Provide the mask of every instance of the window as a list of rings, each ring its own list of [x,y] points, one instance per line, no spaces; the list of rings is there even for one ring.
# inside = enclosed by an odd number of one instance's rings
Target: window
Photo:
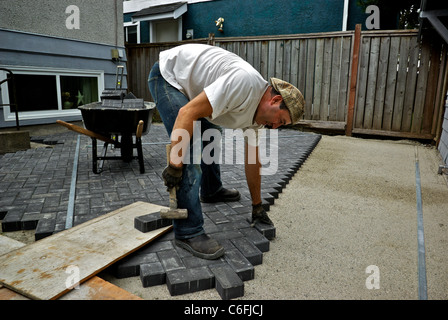
[[[76,109],[80,106],[86,104],[98,101],[98,83],[97,78],[93,77],[60,76],[61,100],[62,109]]]
[[[140,23],[138,22],[132,23],[134,22],[128,22],[124,23],[124,31],[125,41],[126,43],[135,44],[139,44],[140,42]]]
[[[59,70],[40,68],[14,67],[5,67],[11,70],[14,74],[16,86],[16,95],[18,104],[19,118],[23,120],[30,119],[35,119],[52,117],[80,115],[79,106],[101,100],[99,94],[103,91],[104,75],[104,71],[66,70]],[[3,86],[1,92],[3,104],[9,104],[10,99],[13,95],[12,86],[8,84],[8,89]],[[5,121],[15,121],[14,109],[6,105],[3,109]],[[0,79],[6,78],[6,73],[0,70]]]

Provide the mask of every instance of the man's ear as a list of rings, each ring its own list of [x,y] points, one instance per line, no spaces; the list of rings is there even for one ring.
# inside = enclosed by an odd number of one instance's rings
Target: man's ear
[[[281,95],[276,95],[272,97],[270,103],[271,101],[271,105],[273,105],[278,103],[282,101],[283,99]]]

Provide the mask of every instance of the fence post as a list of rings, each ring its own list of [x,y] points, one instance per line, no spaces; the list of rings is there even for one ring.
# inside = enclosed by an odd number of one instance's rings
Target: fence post
[[[213,33],[209,33],[209,36],[207,40],[207,44],[213,46],[215,46],[215,34]]]
[[[351,73],[350,77],[349,100],[348,105],[346,125],[345,132],[346,136],[351,136],[353,127],[354,110],[356,97],[356,89],[357,81],[358,65],[360,45],[361,35],[361,24],[357,24],[355,28],[354,42],[353,46],[352,63]]]

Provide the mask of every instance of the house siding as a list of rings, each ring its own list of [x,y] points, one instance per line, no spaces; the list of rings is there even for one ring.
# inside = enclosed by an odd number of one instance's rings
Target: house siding
[[[10,1],[2,0],[0,3],[0,28],[53,36],[62,38],[114,45],[124,44],[124,36],[122,31],[123,11],[123,0],[103,0],[99,1],[73,0],[30,0]],[[66,20],[72,15],[66,12],[66,8],[72,5],[79,7],[79,29],[68,29],[66,26]]]
[[[100,2],[73,0],[63,0],[59,1],[49,0],[22,0],[20,1],[0,1],[0,67],[9,69],[20,68],[22,72],[27,72],[27,68],[34,70],[65,72],[75,71],[82,74],[84,70],[87,75],[93,71],[101,75],[99,88],[110,89],[115,87],[116,69],[117,65],[126,65],[126,51],[124,45],[123,26],[123,9],[122,0],[104,0]],[[66,13],[66,8],[70,5],[75,5],[79,8],[80,18],[79,29],[67,29],[65,20],[71,15]],[[19,114],[20,126],[54,123],[56,116],[27,119]],[[15,127],[15,121],[6,121],[4,107],[0,107],[0,127]],[[61,112],[61,116],[56,118],[67,121],[80,120],[82,115],[68,115]],[[111,49],[119,49],[124,56],[117,62],[112,60]],[[127,72],[125,67],[123,88],[127,88]],[[2,101],[2,95],[0,91],[0,104],[6,104],[10,101]],[[7,85],[3,84],[0,89],[7,90]]]

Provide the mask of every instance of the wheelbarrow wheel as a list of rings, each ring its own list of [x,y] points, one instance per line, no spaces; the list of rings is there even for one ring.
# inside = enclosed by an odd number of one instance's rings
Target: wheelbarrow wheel
[[[133,158],[133,142],[132,135],[123,135],[121,139],[121,156],[124,162],[131,162]]]

